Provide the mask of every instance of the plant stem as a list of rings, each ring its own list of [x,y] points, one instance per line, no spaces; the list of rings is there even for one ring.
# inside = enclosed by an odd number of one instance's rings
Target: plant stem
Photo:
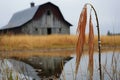
[[[93,10],[95,14],[97,24],[96,28],[97,26],[98,38],[98,46],[99,52],[98,50],[99,54],[99,68],[100,74],[99,72],[100,76],[100,80],[102,80],[102,76],[101,63],[101,43],[100,36],[99,23],[96,10],[95,9],[92,4],[88,3],[84,5],[90,5]]]

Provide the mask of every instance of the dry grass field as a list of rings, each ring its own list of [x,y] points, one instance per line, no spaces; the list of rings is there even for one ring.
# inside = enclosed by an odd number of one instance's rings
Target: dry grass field
[[[28,51],[30,52],[22,52],[24,53],[20,52],[10,52],[7,54],[5,53],[0,55],[0,58],[3,59],[8,58],[12,58],[23,59],[35,56],[40,56],[45,57],[45,56],[49,57],[47,56],[52,57],[69,57],[75,52],[72,50],[62,50],[64,51],[60,50],[62,51],[51,51],[47,52],[49,51],[35,52],[30,51],[32,52]],[[9,55],[8,56],[8,54],[9,54]]]
[[[3,54],[0,54],[0,59],[5,59],[7,58],[20,59],[18,60],[28,58],[34,56],[52,56],[67,57],[74,53],[74,50],[70,50],[66,51],[67,48],[75,48],[77,43],[77,36],[75,35],[54,35],[38,36],[22,35],[13,35],[7,36],[9,35],[2,35],[4,36],[0,36],[0,53],[3,52]],[[101,36],[101,42],[102,48],[107,47],[108,50],[112,50],[108,48],[119,47],[120,47],[120,36]],[[54,51],[43,51],[39,52],[39,51],[34,52],[34,49],[39,49],[37,50],[42,49],[54,49],[52,48],[57,49],[61,49],[57,51],[52,50]],[[116,80],[111,78],[114,77],[114,75],[111,76],[109,72],[108,74],[107,71],[108,73],[107,68],[106,66],[102,66],[104,67],[104,70],[106,70],[103,74],[103,75],[107,73],[111,79],[112,80]],[[95,48],[97,48],[98,44],[97,37],[96,35],[94,39]],[[88,36],[86,36],[86,42],[85,40],[86,45],[85,46],[87,50],[88,44]],[[119,75],[118,71],[117,73],[117,69],[116,67],[113,71],[113,74]],[[27,50],[30,52],[19,52],[22,50]],[[113,61],[113,64],[110,65],[113,67],[114,67],[114,63]],[[17,51],[18,49],[18,52],[11,51],[13,50]],[[62,51],[64,50],[60,48],[64,48],[65,51]],[[115,65],[119,66],[116,63],[115,64]],[[115,78],[117,79],[116,75]],[[113,58],[114,60],[114,55]],[[116,61],[116,58],[115,59]]]
[[[20,35],[14,36],[16,35],[13,35],[9,36],[1,36],[0,39],[0,50],[19,50],[23,49],[21,50],[26,49],[35,49],[50,48],[62,48],[75,47],[76,41],[77,41],[77,37],[76,36],[62,35],[57,35],[41,36],[34,36],[24,35]]]
[[[45,48],[43,49],[48,48],[62,48],[75,47],[76,41],[77,41],[77,37],[76,36],[62,35],[57,35],[41,36],[33,36],[23,35],[19,35],[15,36],[13,35],[11,36],[1,36],[0,39],[0,50],[19,50],[23,49],[21,50],[26,49],[40,49]]]
[[[6,35],[2,35],[1,37],[0,35],[0,51],[17,50],[27,50],[42,49],[60,48],[75,48],[76,46],[77,40],[77,36],[75,35],[54,35],[38,36],[32,35],[34,36],[26,35],[9,35],[11,36]],[[120,45],[120,36],[101,36],[101,43],[102,47],[111,47],[115,46],[119,47]],[[95,36],[95,38],[94,43],[96,47],[97,45],[97,36]],[[87,40],[87,35],[86,38],[86,44],[88,43]]]

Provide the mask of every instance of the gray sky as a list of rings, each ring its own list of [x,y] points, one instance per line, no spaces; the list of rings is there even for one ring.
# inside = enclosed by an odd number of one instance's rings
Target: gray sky
[[[65,19],[72,24],[74,25],[71,28],[71,34],[76,34],[76,29],[78,22],[80,14],[84,4],[87,3],[92,3],[96,10],[98,15],[100,26],[100,30],[101,34],[105,34],[106,36],[108,29],[111,32],[120,33],[120,28],[119,30],[120,22],[120,8],[119,10],[120,6],[120,0],[9,0],[11,1],[5,0],[1,0],[0,5],[0,27],[7,25],[7,24],[11,18],[14,13],[30,7],[30,2],[35,2],[36,5],[40,5],[46,2],[48,2],[48,1],[53,3],[59,7]],[[94,27],[95,34],[97,34],[96,27],[95,28],[96,24],[94,19],[94,15],[93,17]]]

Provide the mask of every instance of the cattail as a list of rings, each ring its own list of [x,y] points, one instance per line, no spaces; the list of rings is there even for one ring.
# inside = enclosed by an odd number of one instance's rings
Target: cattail
[[[80,13],[79,23],[78,21],[78,26],[77,30],[79,34],[76,48],[76,73],[75,71],[76,75],[78,70],[80,60],[82,55],[83,49],[83,47],[85,43],[85,31],[87,20],[87,6],[84,6],[84,7],[81,14]]]
[[[93,60],[94,46],[94,34],[92,21],[91,17],[91,13],[90,15],[89,26],[89,37],[88,41],[89,47],[89,59],[88,68],[90,79],[91,80],[92,80],[93,74]]]

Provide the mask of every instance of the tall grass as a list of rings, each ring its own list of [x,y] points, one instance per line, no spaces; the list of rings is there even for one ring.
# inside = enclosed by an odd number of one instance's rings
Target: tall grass
[[[67,35],[52,35],[46,36],[48,35],[44,36],[38,36],[22,35],[16,35],[8,36],[4,35],[6,36],[1,36],[0,44],[1,46],[0,45],[0,50],[16,50],[23,49],[21,50],[30,49],[35,49],[50,48],[66,48],[75,47],[76,39],[77,37],[76,36],[72,36],[71,34],[71,36]]]
[[[62,50],[60,51],[46,51],[38,52],[40,51],[36,52],[32,51],[24,52],[18,52],[20,51],[16,52],[2,53],[1,52],[2,56],[1,54],[0,58],[4,58],[2,59],[7,58],[13,58],[22,59],[31,57],[36,56],[40,56],[45,57],[43,56],[57,57],[57,56],[62,57],[69,57],[75,52],[72,50],[65,51],[67,50],[63,51]]]
[[[92,78],[93,76],[93,64],[94,66],[93,61],[94,46],[94,33],[92,21],[91,17],[92,19],[91,15],[91,11],[94,11],[95,16],[96,20],[98,36],[98,44],[99,58],[99,66],[100,76],[100,80],[102,80],[102,76],[101,65],[101,43],[100,36],[99,23],[96,11],[92,4],[88,3],[86,4],[85,4],[81,13],[80,16],[78,24],[78,29],[77,30],[79,31],[79,35],[77,43],[76,52],[76,73],[78,70],[79,62],[80,62],[82,54],[83,54],[83,50],[85,42],[85,32],[87,21],[87,5],[89,5],[91,9],[90,13],[89,26],[89,36],[88,40],[89,48],[89,58],[88,69],[90,77],[90,80],[94,79]]]
[[[39,36],[23,35],[10,35],[12,36],[2,35],[4,36],[0,36],[0,51],[11,50],[27,50],[42,49],[60,48],[74,48],[76,47],[77,39],[78,36],[74,35],[53,35]],[[120,45],[120,36],[114,36],[116,37],[110,36],[101,36],[101,41],[102,49],[106,48],[107,47],[111,48],[115,46],[114,45],[115,43],[118,48]],[[98,41],[97,36],[94,37],[94,42],[95,48],[98,46],[97,39]],[[86,35],[86,39],[85,44],[85,49],[89,48],[86,45],[88,45],[88,35]],[[115,41],[114,39],[115,37]]]
[[[87,20],[87,8],[85,5],[84,7],[81,14],[80,15],[80,16],[77,29],[78,33],[78,38],[76,48],[76,70],[75,74],[77,74],[79,65],[83,51],[85,42],[85,32]]]
[[[101,36],[101,42],[102,46],[110,46],[108,47],[112,46],[111,47],[115,45],[116,46],[120,46],[120,36],[119,35],[115,35],[113,36]]]
[[[112,55],[111,60],[108,67],[108,63],[106,63],[110,61],[107,61],[107,56],[105,62],[105,63],[106,64],[102,65],[103,71],[103,80],[105,79],[105,76],[108,76],[108,79],[111,80],[119,80],[120,78],[120,71],[119,64],[120,58],[120,54],[115,54],[113,51]]]
[[[78,28],[77,26],[78,34],[79,34],[76,48],[76,72],[75,72],[77,76],[78,69],[80,62],[82,54],[83,56],[83,52],[85,41],[85,33],[87,21],[87,5],[90,5],[91,9],[92,12],[92,8],[95,13],[96,20],[97,22],[98,35],[98,39],[100,42],[100,38],[99,27],[98,20],[96,12],[94,8],[91,4],[85,4],[81,13],[80,16],[78,23]],[[88,38],[89,52],[89,60],[88,67],[89,77],[90,75],[89,79],[92,80],[93,78],[93,64],[94,66],[93,61],[94,46],[94,33],[92,20],[91,13],[90,11],[89,26],[89,34]],[[100,45],[99,47],[100,44],[101,43],[98,44],[99,48],[99,55],[100,53]],[[100,67],[100,71],[101,73],[101,69]],[[99,58],[100,60],[100,57]]]

